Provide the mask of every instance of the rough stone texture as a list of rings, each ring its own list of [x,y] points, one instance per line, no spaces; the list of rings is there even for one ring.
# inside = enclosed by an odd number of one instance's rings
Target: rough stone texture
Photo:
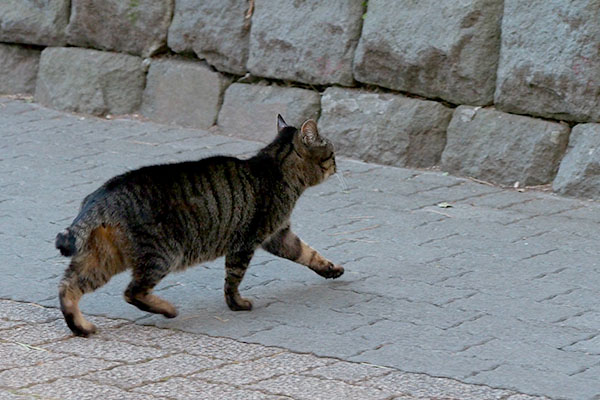
[[[39,65],[40,50],[14,45],[0,44],[0,71],[3,71],[0,75],[0,94],[33,94]]]
[[[282,87],[274,85],[268,86],[243,84],[237,83],[231,85],[225,93],[225,99],[218,116],[218,124],[222,130],[240,137],[265,142],[271,141],[276,136],[276,114],[281,114],[287,123],[293,126],[300,127],[303,122],[308,119],[317,119],[320,111],[320,98],[317,92],[305,89]]]
[[[539,120],[529,117],[512,115],[491,109],[482,109],[465,106],[460,106],[456,110],[447,131],[447,144],[442,156],[442,169],[449,172],[511,186],[517,182],[521,185],[537,185],[550,183],[556,174],[561,159],[567,146],[570,128],[564,124]]]
[[[294,231],[328,258],[345,266],[347,272],[338,280],[326,280],[303,267],[258,250],[240,288],[243,295],[255,300],[251,313],[230,312],[223,299],[223,258],[167,277],[156,287],[156,293],[179,307],[179,317],[170,320],[143,312],[123,301],[123,292],[130,280],[130,274],[117,275],[106,285],[81,299],[81,307],[86,316],[99,315],[127,318],[129,322],[93,317],[101,333],[91,340],[125,341],[133,359],[147,351],[138,347],[155,347],[174,354],[111,369],[112,362],[100,366],[102,373],[86,373],[86,364],[64,367],[67,348],[54,347],[62,356],[59,361],[30,368],[41,371],[24,384],[36,384],[35,393],[43,394],[47,383],[51,397],[73,399],[66,376],[97,383],[85,398],[98,398],[101,388],[136,385],[129,393],[142,393],[143,398],[200,398],[197,384],[188,384],[179,392],[164,387],[174,378],[204,382],[193,374],[231,364],[258,365],[252,361],[276,355],[267,345],[277,346],[280,352],[296,351],[337,358],[334,363],[257,382],[264,396],[290,390],[293,399],[315,395],[315,379],[299,380],[304,375],[324,381],[324,394],[336,392],[331,385],[376,388],[386,393],[384,398],[532,400],[529,396],[508,395],[491,387],[570,400],[599,398],[600,332],[600,251],[596,238],[600,221],[600,203],[565,198],[533,190],[506,190],[439,173],[382,166],[338,158],[338,169],[348,183],[343,189],[335,178],[303,193],[292,215]],[[58,309],[57,286],[68,263],[53,247],[53,238],[76,214],[80,200],[111,176],[143,165],[196,159],[215,154],[249,155],[260,145],[203,131],[119,118],[110,120],[68,114],[24,102],[0,97],[0,256],[4,272],[0,281],[0,297],[44,304],[52,309],[32,305],[32,312],[12,302],[0,301],[0,320],[19,321],[30,328],[9,327],[0,331],[2,341],[19,342],[22,350],[8,357],[22,368],[47,356],[27,357],[35,348],[66,340],[70,333]],[[411,373],[401,379],[369,369],[339,368],[339,360],[365,362]],[[244,393],[253,385],[234,381],[226,384]],[[148,326],[143,330],[133,329],[131,319]],[[248,351],[244,353],[244,342],[259,343]],[[211,385],[209,399],[229,398],[227,392],[213,398]],[[488,385],[478,389],[458,382]],[[122,399],[117,392],[102,398]],[[451,203],[451,208],[439,208],[441,202]],[[77,393],[88,393],[85,384]],[[418,371],[430,377],[413,376]],[[249,369],[248,375],[261,372]]]
[[[600,1],[594,0],[553,1],[541,0],[524,1],[516,0],[506,0],[502,29],[502,41],[495,101],[498,108],[508,112],[522,113],[550,118],[585,122],[590,121],[600,121],[600,17]]]
[[[104,0],[100,3],[96,0],[72,0],[72,12],[69,24],[67,28],[68,42],[73,45],[129,53],[146,57],[151,55],[166,45],[167,30],[171,21],[174,0]]]
[[[441,8],[437,0],[370,0],[361,38],[356,51],[354,66],[354,76],[359,81],[417,94],[430,98],[440,98],[456,104],[484,105],[492,103],[500,42],[500,22],[502,15],[502,0],[466,0],[449,2]]]
[[[246,72],[246,64],[248,56],[250,21],[245,18],[248,7],[248,0],[176,0],[173,20],[169,28],[168,39],[168,46],[176,52],[194,52],[199,58],[204,59],[211,65],[221,71],[242,75]]]
[[[188,127],[193,127],[206,129],[215,124],[226,86],[230,83],[230,79],[202,64],[188,60],[169,59],[153,60],[147,76],[147,82],[143,97],[141,111],[144,116],[156,121],[168,123],[173,123]]]
[[[365,92],[353,89],[332,88],[325,90],[322,100],[322,113],[319,123],[320,131],[334,143],[340,154],[371,162],[399,166],[428,167],[438,164],[446,141],[446,129],[452,116],[452,110],[436,102],[413,99],[398,95]]]
[[[560,193],[579,197],[599,199],[600,195],[600,124],[581,124],[574,127],[571,134],[568,149],[566,154],[561,162],[558,173],[553,183],[553,190]]]
[[[0,5],[0,41],[7,42],[51,46],[59,46],[66,44],[65,29],[68,23],[70,0],[1,0]]]
[[[362,0],[331,0],[327,1],[315,0],[296,1],[284,0],[256,0],[252,23],[248,68],[251,73],[259,76],[296,81],[313,84],[334,84],[351,85],[353,81],[352,74],[352,62],[357,41],[360,35],[361,19],[364,11]]]
[[[107,113],[119,114],[132,112],[138,108],[141,102],[145,79],[141,58],[129,55],[75,48],[47,48],[42,52],[35,94],[35,99],[42,104],[62,110],[81,112],[99,115]]]

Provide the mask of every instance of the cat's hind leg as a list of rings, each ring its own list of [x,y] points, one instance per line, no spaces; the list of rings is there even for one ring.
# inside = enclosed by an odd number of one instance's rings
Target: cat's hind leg
[[[318,274],[328,279],[330,278],[334,279],[340,277],[344,272],[344,267],[335,264],[324,257],[314,249],[308,245],[292,232],[290,226],[285,226],[269,238],[262,246],[267,251],[273,254],[296,262],[306,266]]]
[[[85,319],[79,308],[78,304],[83,294],[91,292],[102,286],[110,280],[112,276],[124,270],[127,265],[124,258],[122,249],[123,243],[120,236],[120,232],[109,226],[103,226],[92,231],[83,252],[74,256],[59,285],[59,299],[62,313],[68,326],[75,335],[88,336],[96,331],[96,327]]]
[[[252,302],[248,299],[241,297],[238,289],[248,267],[250,261],[255,251],[244,251],[226,255],[225,261],[226,273],[224,289],[224,295],[227,304],[232,311],[248,311],[252,309]]]
[[[126,301],[140,309],[140,310],[163,315],[168,318],[175,318],[178,314],[176,308],[169,302],[151,293],[152,289],[168,274],[169,268],[167,263],[159,259],[152,259],[145,262],[141,262],[137,265],[133,267],[133,277],[124,294]]]

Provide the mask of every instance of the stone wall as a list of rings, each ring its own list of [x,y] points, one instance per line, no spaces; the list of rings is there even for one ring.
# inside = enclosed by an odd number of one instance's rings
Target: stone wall
[[[318,118],[323,133],[332,139],[341,155],[403,167],[439,167],[445,171],[505,185],[551,185],[557,193],[597,199],[600,194],[600,0],[463,0],[444,3],[432,0],[131,0],[5,0],[0,3],[0,94],[29,94],[48,107],[100,115],[137,112],[156,121],[206,129],[216,124],[226,132],[266,142],[275,134],[275,115],[280,112],[291,124],[300,124],[305,118]]]

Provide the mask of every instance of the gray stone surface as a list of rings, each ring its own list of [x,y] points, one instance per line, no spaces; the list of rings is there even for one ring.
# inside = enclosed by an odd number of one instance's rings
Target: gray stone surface
[[[136,111],[140,105],[145,81],[145,75],[141,58],[123,54],[75,48],[47,48],[42,52],[34,99],[40,103],[58,109],[99,115],[109,113],[121,114]]]
[[[492,109],[483,109],[465,106],[460,106],[455,111],[447,132],[447,143],[442,156],[442,169],[451,173],[470,177],[505,185],[513,185],[518,182],[518,186],[541,185],[551,183],[555,176],[567,145],[570,129],[564,124],[540,120],[529,117],[512,115]]]
[[[173,19],[168,31],[168,45],[174,52],[194,52],[199,58],[204,59],[218,70],[235,74],[242,75],[246,72],[246,64],[248,56],[250,25],[250,19],[246,19],[249,3],[245,0],[176,0]]]
[[[310,118],[317,119],[320,111],[320,97],[318,92],[300,88],[284,87],[273,85],[269,86],[234,83],[226,90],[224,101],[218,116],[218,125],[224,132],[231,133],[238,137],[265,142],[271,141],[276,136],[276,114],[281,114],[287,123],[293,126],[300,127],[305,120]]]
[[[5,42],[52,46],[60,46],[66,43],[65,29],[68,23],[70,0],[3,0],[0,4],[0,41]]]
[[[436,398],[531,399],[518,393],[579,400],[599,397],[598,371],[600,260],[597,239],[600,204],[530,190],[520,193],[433,172],[403,169],[340,159],[337,165],[347,184],[342,187],[334,178],[302,195],[292,218],[295,231],[306,241],[346,268],[344,276],[334,281],[325,280],[305,268],[258,251],[241,286],[241,293],[254,299],[254,309],[248,313],[229,312],[223,300],[223,260],[217,260],[165,278],[155,291],[178,306],[180,314],[174,319],[151,316],[124,302],[122,293],[131,277],[124,273],[81,301],[83,313],[128,319],[92,318],[102,332],[91,341],[123,342],[113,347],[124,352],[117,361],[104,360],[100,351],[84,359],[66,352],[85,353],[85,345],[78,343],[70,349],[58,343],[70,340],[70,333],[57,310],[0,300],[0,342],[18,345],[10,350],[14,364],[0,371],[0,392],[19,393],[35,388],[35,394],[51,393],[58,398],[72,398],[72,386],[96,394],[104,390],[116,399],[122,391],[144,398],[196,398],[201,384],[206,383],[213,399],[226,398],[232,393],[221,384],[206,381],[198,375],[222,369],[235,375],[235,365],[266,366],[277,372],[280,364],[267,359],[295,351],[309,353],[323,362],[281,366],[282,373],[248,384],[243,377],[261,372],[249,369],[240,380],[226,384],[251,398],[287,395],[299,400],[322,384],[323,392],[357,398],[378,391],[401,399]],[[249,155],[261,145],[195,130],[130,120],[108,120],[50,110],[35,104],[0,98],[0,257],[3,267],[0,297],[57,307],[57,286],[67,262],[53,247],[54,235],[70,222],[82,198],[110,176],[142,165],[194,159],[215,154]],[[30,357],[43,363],[29,363],[27,353],[56,351],[60,358]],[[376,368],[360,368],[350,360],[391,368],[389,375]],[[174,378],[181,389],[179,396],[167,385]],[[243,342],[254,342],[246,354]]]
[[[370,0],[361,38],[357,48],[354,64],[354,76],[359,81],[408,92],[431,98],[440,98],[456,104],[482,105],[491,104],[493,99],[500,41],[500,24],[502,16],[503,0],[470,0],[451,2],[440,7],[437,0]]]
[[[174,123],[182,126],[206,129],[212,126],[216,121],[226,88],[231,80],[220,73],[212,71],[209,67],[195,61],[175,59],[174,58],[153,60],[148,73],[146,87],[144,91],[141,111],[144,116],[155,121],[166,123]]]
[[[334,84],[351,85],[353,81],[352,74],[352,62],[356,45],[360,35],[361,19],[364,12],[362,0],[330,0],[325,2],[318,0],[292,1],[288,0],[256,0],[250,37],[250,47],[247,67],[251,73],[258,76],[295,81],[312,84]]]
[[[172,17],[174,0],[133,0],[129,1],[115,0],[105,0],[100,3],[94,0],[72,0],[71,15],[67,29],[68,43],[77,46],[94,48],[129,53],[145,57],[152,55],[158,50],[166,46],[167,32]]]
[[[0,44],[0,71],[3,71],[0,75],[0,94],[33,94],[35,87],[41,50],[16,45]]]
[[[332,141],[340,154],[370,162],[397,166],[428,167],[438,164],[446,142],[446,129],[452,117],[452,110],[436,102],[408,98],[400,95],[377,93],[370,93],[358,90],[332,87],[325,91],[322,98],[322,113],[319,121],[321,132]]]
[[[600,49],[597,45],[600,41],[600,2],[595,0],[576,0],[567,2],[557,1],[537,0],[525,2],[518,0],[506,0],[502,29],[502,42],[495,100],[497,107],[508,112],[521,113],[549,118],[576,121],[600,121]]]
[[[573,127],[570,137],[568,149],[566,154],[562,160],[556,177],[553,183],[553,190],[559,193],[574,196],[593,199],[598,199],[600,196],[600,124],[581,124]]]

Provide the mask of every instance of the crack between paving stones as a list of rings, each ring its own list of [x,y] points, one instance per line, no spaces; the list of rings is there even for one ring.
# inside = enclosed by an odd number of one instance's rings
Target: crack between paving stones
[[[534,279],[542,279],[550,275],[553,275],[558,274],[568,269],[568,267],[563,267],[554,271],[542,273],[531,278]]]
[[[583,342],[595,339],[596,337],[600,336],[600,331],[596,333],[592,334],[582,339],[577,340],[564,346],[558,347],[558,350],[569,352],[575,352],[571,350],[566,350],[566,348],[570,347]]]
[[[433,243],[438,241],[442,241],[456,236],[459,236],[459,233],[451,233],[453,234],[449,234],[443,237],[437,238],[433,238],[417,244],[419,247],[424,245]]]
[[[457,353],[461,353],[473,348],[477,347],[482,346],[492,341],[497,340],[497,338],[493,337],[492,338],[488,338],[474,344],[464,346],[464,347],[456,352]]]
[[[557,298],[557,297],[570,294],[580,289],[578,288],[572,288],[562,292],[560,292],[535,301],[539,303]]]
[[[578,312],[575,314],[568,316],[563,317],[558,319],[559,320],[551,321],[552,324],[559,324],[563,322],[567,321],[570,319],[580,317],[590,312],[593,312],[594,310],[589,309],[587,310]]]
[[[525,236],[514,240],[509,243],[513,244],[518,243],[518,242],[531,239],[537,237],[538,237],[551,232],[550,230],[546,230],[548,231],[543,231],[529,236]]]
[[[544,252],[534,254],[524,258],[523,258],[518,261],[524,261],[532,259],[536,257],[549,254],[553,252],[557,251],[559,250],[555,248]]]

